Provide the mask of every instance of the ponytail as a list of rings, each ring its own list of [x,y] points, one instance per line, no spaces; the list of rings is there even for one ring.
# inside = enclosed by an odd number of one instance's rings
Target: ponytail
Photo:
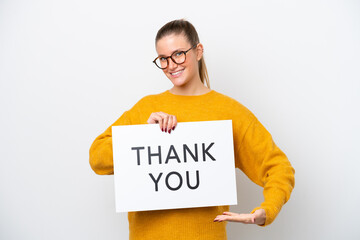
[[[201,81],[205,86],[205,82],[207,86],[211,90],[210,85],[207,69],[204,58],[204,57],[203,55],[199,62],[199,72]]]

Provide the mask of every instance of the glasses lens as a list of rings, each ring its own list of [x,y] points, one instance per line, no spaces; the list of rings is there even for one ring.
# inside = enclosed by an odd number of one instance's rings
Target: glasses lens
[[[174,63],[180,64],[185,62],[185,53],[181,51],[182,52],[177,52],[173,53],[171,57],[172,57],[172,59],[176,62]]]
[[[158,67],[161,68],[166,68],[167,66],[167,59],[165,58],[159,57],[161,58],[157,58],[155,62]]]

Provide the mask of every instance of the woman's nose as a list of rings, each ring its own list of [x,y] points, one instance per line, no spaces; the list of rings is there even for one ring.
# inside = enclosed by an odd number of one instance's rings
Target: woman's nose
[[[169,65],[168,66],[169,70],[176,69],[178,64],[176,64],[170,57],[168,63]]]

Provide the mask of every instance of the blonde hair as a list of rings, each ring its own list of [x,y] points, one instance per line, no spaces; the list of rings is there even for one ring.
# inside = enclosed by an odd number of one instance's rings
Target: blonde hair
[[[186,20],[182,19],[178,19],[180,20],[174,20],[165,24],[165,25],[158,30],[155,40],[155,44],[163,37],[172,34],[184,34],[188,41],[192,46],[197,44],[200,42],[199,39],[198,34],[195,28],[191,23]],[[198,64],[199,74],[202,83],[205,84],[206,82],[207,87],[210,88],[210,85],[209,78],[204,58],[204,56],[203,55]]]

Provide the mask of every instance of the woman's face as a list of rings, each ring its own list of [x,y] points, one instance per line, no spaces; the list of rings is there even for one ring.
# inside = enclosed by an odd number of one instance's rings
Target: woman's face
[[[202,54],[202,46],[200,43],[198,46],[191,50],[186,53],[186,61],[181,64],[177,64],[172,61],[171,58],[168,58],[168,67],[162,70],[165,74],[174,85],[179,87],[187,84],[192,83],[197,80],[200,80],[198,66],[198,62],[201,58]],[[183,34],[172,34],[163,37],[157,41],[156,45],[156,49],[158,56],[162,56],[166,57],[171,55],[175,52],[180,51],[185,51],[191,48],[192,46],[187,40]]]

